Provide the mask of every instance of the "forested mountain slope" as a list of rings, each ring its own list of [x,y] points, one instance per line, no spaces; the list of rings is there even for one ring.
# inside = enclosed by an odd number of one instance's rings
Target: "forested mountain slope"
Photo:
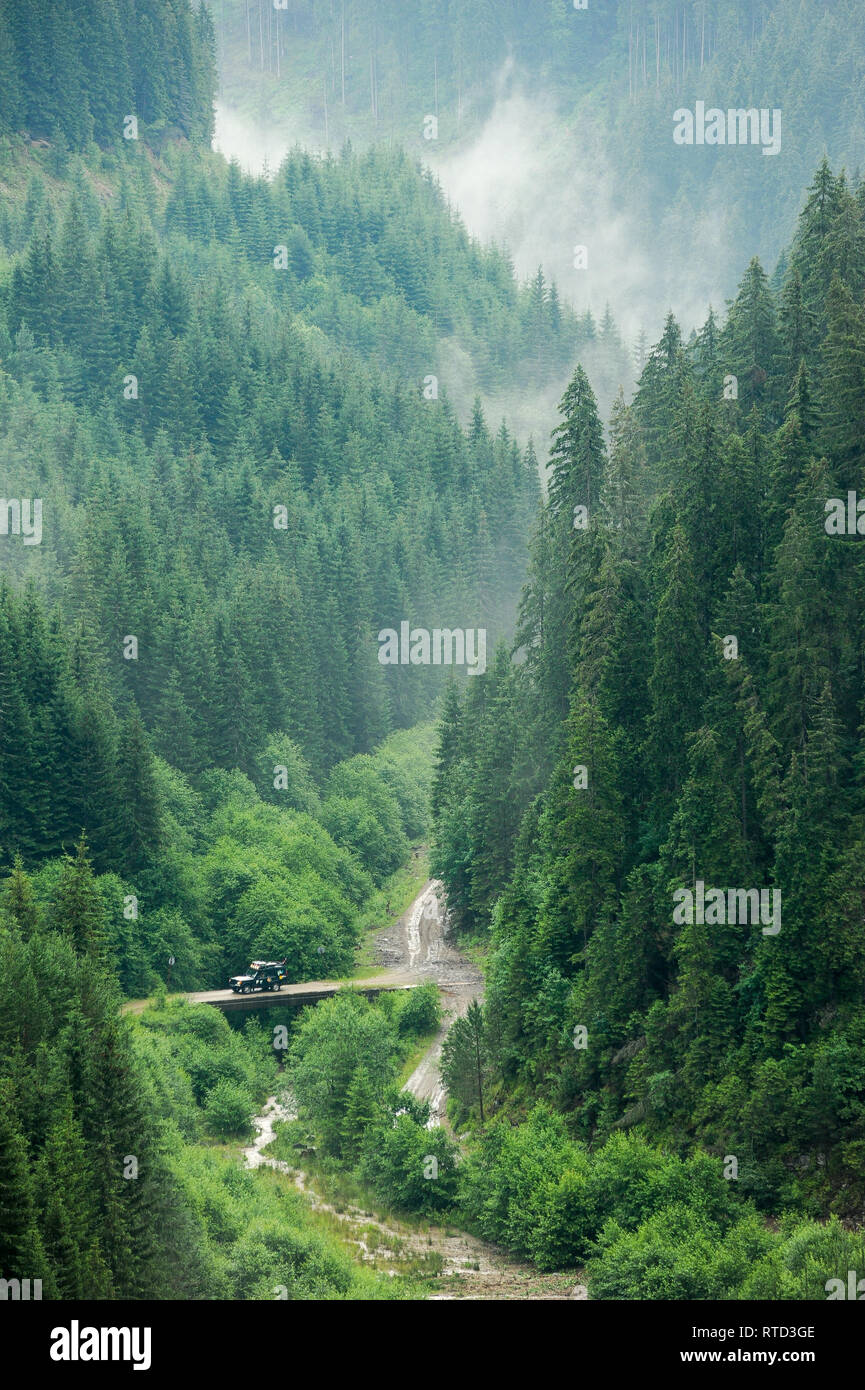
[[[156,156],[144,140],[79,157],[56,145],[41,151],[12,136],[5,141],[0,288],[0,458],[8,528],[0,548],[2,681],[0,855],[8,870],[18,853],[29,872],[46,865],[37,892],[51,896],[56,858],[84,836],[102,886],[112,961],[125,990],[142,993],[175,953],[179,986],[218,984],[244,954],[289,950],[298,977],[349,969],[359,909],[425,830],[426,759],[404,743],[372,765],[366,755],[391,733],[427,716],[442,685],[442,668],[380,664],[378,632],[391,627],[487,629],[489,642],[513,627],[530,523],[539,493],[536,459],[502,429],[492,436],[478,407],[464,431],[446,401],[423,383],[435,361],[437,315],[481,357],[518,351],[533,310],[500,256],[470,243],[429,183],[401,155],[351,154],[325,164],[297,152],[271,184],[186,145]],[[536,339],[564,356],[575,321],[562,315],[558,338],[539,320]],[[39,500],[39,534],[15,533]],[[136,926],[123,913],[128,896],[141,900]],[[291,865],[291,893],[277,887]]]
[[[214,36],[207,7],[184,0],[71,0],[59,6],[48,0],[4,0],[0,6],[0,131],[23,131],[68,148],[82,149],[93,139],[101,146],[114,145],[129,137],[128,118],[133,115],[153,140],[168,132],[207,144],[213,129]]]
[[[294,1298],[399,1297],[397,1288],[357,1270],[335,1244],[310,1230],[305,1205],[238,1172],[234,1161],[194,1153],[197,1140],[238,1136],[275,1080],[272,1041],[253,1026],[242,1037],[208,1009],[128,1024],[117,1016],[122,995],[219,984],[255,956],[286,958],[293,979],[351,974],[360,931],[388,900],[377,895],[427,832],[432,736],[417,723],[433,709],[443,672],[378,662],[381,628],[489,629],[490,640],[512,628],[539,483],[535,455],[475,412],[464,429],[435,383],[440,334],[459,341],[493,379],[527,351],[540,375],[565,363],[579,326],[543,284],[539,299],[516,287],[505,257],[471,243],[434,189],[403,156],[344,154],[324,165],[298,151],[273,181],[248,178],[206,150],[210,107],[207,18],[183,5],[114,4],[32,13],[43,29],[4,6],[0,46],[16,60],[3,71],[0,146],[0,948],[3,1001],[0,1031],[0,1268],[4,1276],[43,1280],[44,1297],[266,1297],[280,1281]],[[31,111],[38,64],[57,100]],[[147,47],[147,24],[156,25],[172,52]],[[87,99],[68,99],[80,66]]]
[[[58,5],[0,3],[0,1278],[42,1280],[45,1298],[334,1299],[410,1297],[418,1288],[355,1264],[279,1173],[245,1173],[236,1147],[285,1064],[299,1114],[278,1137],[289,1163],[306,1153],[336,1185],[362,1183],[378,1203],[459,1220],[548,1270],[586,1270],[592,1298],[817,1298],[862,1265],[865,978],[863,582],[857,499],[865,479],[865,186],[853,171],[863,148],[862,63],[854,0],[589,4],[435,0],[423,8],[380,0],[99,0]],[[692,277],[719,245],[718,284],[751,260],[727,311],[692,334],[672,314],[604,431],[596,400],[630,381],[631,360],[609,309],[533,264],[521,284],[501,224],[490,247],[473,238],[417,155],[493,131],[503,167],[538,140],[532,105],[544,104],[562,142],[546,152],[557,176],[523,197],[527,225],[544,200],[569,276],[582,207],[618,277],[654,269],[653,302]],[[455,923],[487,965],[485,1003],[473,998],[442,1044],[442,1071],[459,1137],[428,1127],[430,1108],[399,1089],[442,1019],[434,985],[369,1003],[349,990],[276,1034],[164,996],[224,981],[254,957],[284,959],[293,980],[351,976],[363,934],[395,913],[435,820],[434,859]],[[225,100],[242,65],[256,120],[303,114],[324,136],[260,178],[210,152],[218,40]],[[699,100],[783,108],[783,152],[681,150],[670,137],[672,109]],[[471,398],[541,400],[567,378],[543,499],[536,450]],[[468,675],[431,665],[424,631],[486,633],[489,655]],[[517,152],[496,127],[510,81],[532,98]],[[381,662],[382,634],[407,628],[417,659]],[[154,1005],[132,1020],[121,1001],[147,993]],[[412,132],[409,153],[374,139]],[[637,218],[646,246],[622,253]]]
[[[865,187],[852,188],[824,163],[813,181],[777,293],[753,260],[723,325],[712,318],[688,346],[672,317],[648,359],[633,404],[617,404],[606,448],[589,382],[578,368],[562,402],[549,497],[539,516],[513,662],[502,648],[491,671],[461,697],[452,691],[442,725],[436,786],[437,864],[464,929],[489,934],[493,948],[483,1024],[489,1069],[501,1098],[546,1097],[565,1113],[571,1134],[598,1142],[623,1126],[682,1149],[698,1141],[715,1154],[739,1156],[738,1190],[772,1207],[797,1199],[850,1214],[862,1212],[863,1040],[863,640],[863,563],[858,533],[838,532],[829,501],[865,487]],[[756,918],[708,908],[710,889],[780,893],[780,912]],[[706,894],[705,914],[685,912],[682,890]]]
[[[434,0],[418,6],[392,0],[291,0],[275,11],[267,0],[211,0],[219,58],[221,106],[276,142],[282,130],[299,130],[308,144],[397,140],[431,164],[468,199],[496,207],[483,230],[524,255],[523,273],[532,274],[540,258],[567,300],[601,313],[606,298],[635,338],[641,322],[655,338],[671,302],[697,316],[705,302],[734,294],[743,245],[770,270],[792,234],[804,192],[822,155],[853,176],[865,166],[865,112],[859,0],[660,0],[620,0],[578,8],[569,0]],[[676,145],[673,112],[699,102],[708,108],[754,108],[780,112],[780,153],[767,159],[760,150]],[[573,243],[589,244],[588,270],[573,274]],[[471,190],[479,182],[485,196],[476,201]],[[429,116],[438,118],[434,138],[430,138]]]
[[[434,328],[409,306],[400,246],[369,248],[384,229],[349,244],[338,207],[364,173],[350,153],[325,171],[298,155],[272,188],[223,165],[154,166],[143,147],[129,162],[104,155],[113,195],[100,207],[95,176],[77,161],[68,180],[32,174],[25,198],[5,209],[2,296],[3,474],[8,495],[42,499],[42,542],[4,544],[0,563],[7,574],[33,577],[71,623],[83,624],[91,669],[102,670],[113,694],[134,698],[159,750],[184,772],[212,764],[251,770],[266,734],[288,728],[318,770],[422,716],[438,684],[438,672],[418,669],[410,685],[378,662],[377,632],[402,622],[502,631],[512,620],[523,563],[523,539],[539,488],[535,460],[502,431],[492,437],[479,411],[463,432],[444,399],[425,398],[423,369],[434,357]],[[489,292],[473,305],[457,295],[452,310],[484,344],[496,344],[500,311],[517,315],[512,286],[500,263],[452,235],[452,277],[490,270]],[[408,217],[419,208],[443,241],[453,234],[445,210],[405,162],[368,157],[366,172]],[[123,647],[127,635],[139,639],[136,660]],[[314,693],[321,684],[330,692],[326,712]]]

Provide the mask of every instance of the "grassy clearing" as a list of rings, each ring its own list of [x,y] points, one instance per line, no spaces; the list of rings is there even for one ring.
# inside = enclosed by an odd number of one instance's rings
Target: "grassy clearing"
[[[491,945],[488,939],[475,938],[460,936],[458,943],[459,951],[476,965],[480,971],[484,974],[487,961],[491,951]]]

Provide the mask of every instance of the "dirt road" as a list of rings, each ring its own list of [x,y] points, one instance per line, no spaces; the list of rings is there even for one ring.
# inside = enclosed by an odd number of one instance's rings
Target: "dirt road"
[[[385,1221],[353,1204],[332,1205],[314,1191],[307,1174],[265,1154],[277,1121],[293,1118],[292,1108],[272,1097],[254,1120],[256,1139],[242,1152],[248,1168],[267,1166],[287,1175],[306,1195],[313,1209],[338,1220],[362,1261],[390,1273],[426,1271],[438,1275],[438,1291],[429,1296],[434,1300],[459,1298],[521,1301],[583,1299],[585,1291],[572,1274],[544,1274],[510,1257],[505,1251],[453,1227],[403,1222],[391,1215]],[[482,995],[484,981],[478,968],[460,954],[448,937],[443,888],[437,881],[430,881],[397,923],[377,933],[376,952],[380,965],[415,984],[434,979],[442,994],[444,1025],[405,1086],[415,1095],[432,1102],[431,1126],[444,1118],[444,1093],[439,1071],[441,1044],[452,1020],[465,1012],[472,999]]]
[[[441,991],[444,1020],[442,1029],[406,1084],[406,1089],[421,1099],[429,1100],[431,1105],[430,1127],[444,1121],[445,1099],[439,1068],[442,1042],[453,1020],[465,1013],[472,999],[483,996],[483,978],[476,966],[462,955],[448,938],[448,927],[443,885],[431,879],[396,925],[383,929],[376,937],[376,953],[379,963],[403,978],[419,981],[434,980]]]

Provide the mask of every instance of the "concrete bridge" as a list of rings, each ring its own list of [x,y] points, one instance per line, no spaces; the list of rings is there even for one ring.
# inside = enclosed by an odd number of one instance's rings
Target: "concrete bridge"
[[[235,994],[231,989],[208,991],[169,996],[173,998],[181,997],[194,1004],[208,1004],[227,1012],[244,1011],[277,1006],[301,1006],[318,1002],[335,994],[343,989],[350,989],[369,998],[388,991],[408,990],[416,986],[418,980],[395,972],[388,972],[366,980],[336,981],[317,981],[283,985],[280,990],[262,991],[246,994]],[[151,1001],[145,999],[124,1002],[122,1013],[141,1013]]]

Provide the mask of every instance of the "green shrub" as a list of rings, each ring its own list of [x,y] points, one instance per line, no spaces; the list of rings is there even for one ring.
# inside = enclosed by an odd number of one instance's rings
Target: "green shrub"
[[[398,1028],[401,1035],[422,1035],[430,1033],[438,1029],[441,1022],[441,1011],[438,988],[435,983],[429,982],[416,987],[401,1000],[398,1016]]]
[[[383,1123],[370,1127],[364,1137],[360,1169],[361,1177],[372,1185],[379,1199],[387,1206],[432,1215],[452,1207],[457,1189],[456,1146],[443,1128],[428,1129],[407,1113],[401,1113]]]
[[[702,1153],[685,1160],[664,1153],[636,1135],[616,1134],[594,1154],[569,1137],[564,1118],[540,1105],[516,1128],[504,1121],[493,1122],[461,1168],[461,1205],[487,1238],[501,1243],[545,1269],[573,1267],[588,1258],[600,1230],[612,1222],[619,1233],[633,1233],[665,1207],[691,1213],[701,1230],[714,1230],[719,1238],[741,1217],[743,1209],[723,1178],[719,1161]]]
[[[242,1137],[250,1133],[254,1104],[245,1088],[230,1080],[222,1080],[217,1082],[206,1098],[204,1110],[208,1127],[214,1135],[221,1138]]]
[[[587,1266],[590,1296],[599,1300],[735,1300],[752,1264],[769,1250],[774,1236],[755,1212],[750,1212],[724,1234],[714,1220],[683,1203],[663,1207],[634,1230],[626,1230],[615,1220],[608,1221],[598,1242],[597,1251]]]
[[[400,1055],[400,1046],[395,1026],[384,1013],[350,990],[345,990],[305,1011],[292,1040],[287,1064],[299,1110],[321,1136],[325,1152],[337,1155],[342,1154],[350,1088],[361,1066],[373,1098],[379,1098],[395,1075]]]
[[[747,1299],[796,1300],[827,1300],[830,1292],[825,1286],[830,1279],[841,1279],[843,1287],[843,1297],[847,1296],[848,1271],[856,1270],[856,1279],[865,1278],[865,1232],[845,1230],[834,1216],[828,1223],[806,1222],[794,1226],[788,1217],[782,1233],[762,1259],[754,1265],[743,1282],[741,1297]]]

